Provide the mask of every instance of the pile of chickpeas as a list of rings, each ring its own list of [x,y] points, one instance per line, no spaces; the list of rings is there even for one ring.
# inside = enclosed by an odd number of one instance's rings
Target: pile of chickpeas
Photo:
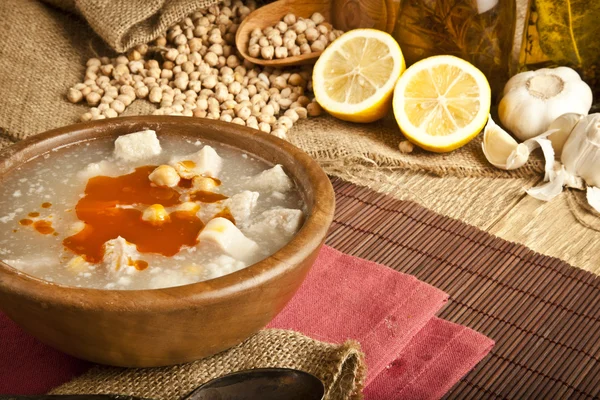
[[[256,6],[254,2],[226,0],[220,4],[192,14],[151,43],[137,46],[128,53],[114,58],[103,57],[88,59],[84,81],[75,85],[68,90],[67,97],[72,103],[86,102],[91,108],[80,117],[84,121],[118,117],[135,99],[145,99],[158,105],[154,115],[171,115],[204,117],[243,125],[287,139],[287,132],[298,119],[321,115],[322,110],[309,93],[312,87],[312,66],[306,66],[285,70],[255,65],[242,58],[235,47],[235,34],[241,22]],[[317,22],[311,19],[316,26],[323,26],[322,21]]]
[[[257,28],[252,31],[248,46],[248,54],[252,57],[270,60],[274,58],[279,59],[305,54],[322,51],[333,41],[344,33],[340,30],[334,30],[330,24],[326,22],[322,14],[317,12],[307,19],[297,17],[293,14],[288,14],[280,21],[272,27],[268,27],[262,30]]]

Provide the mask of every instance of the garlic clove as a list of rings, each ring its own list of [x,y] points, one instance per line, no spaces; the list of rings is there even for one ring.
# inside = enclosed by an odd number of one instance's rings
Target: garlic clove
[[[589,205],[596,211],[600,213],[600,188],[590,186],[587,188],[586,197]]]
[[[575,113],[566,113],[557,118],[549,125],[548,130],[557,130],[553,133],[547,136],[552,143],[556,158],[560,158],[564,144],[574,128],[584,115]]]
[[[483,153],[488,161],[496,167],[505,170],[510,170],[518,168],[524,165],[527,161],[530,152],[527,146],[516,142],[516,140],[494,122],[490,115],[484,131],[482,147]]]

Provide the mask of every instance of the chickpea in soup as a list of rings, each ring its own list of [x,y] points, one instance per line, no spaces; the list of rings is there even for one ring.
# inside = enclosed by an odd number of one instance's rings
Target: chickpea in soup
[[[71,286],[105,289],[150,289],[183,285],[211,279],[237,271],[269,256],[288,243],[301,227],[305,214],[305,206],[295,185],[280,165],[271,166],[256,157],[217,143],[204,143],[184,138],[170,138],[161,142],[154,131],[147,130],[119,137],[114,143],[100,140],[59,149],[32,160],[11,173],[0,188],[0,241],[0,260],[13,267],[44,280]]]

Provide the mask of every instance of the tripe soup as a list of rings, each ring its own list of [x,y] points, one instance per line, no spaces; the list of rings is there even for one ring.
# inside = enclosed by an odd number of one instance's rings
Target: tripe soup
[[[305,217],[305,206],[294,183],[279,165],[273,166],[256,157],[225,145],[182,137],[160,140],[154,131],[147,130],[119,137],[116,141],[100,140],[76,144],[49,152],[26,163],[0,183],[0,260],[17,269],[44,280],[71,286],[105,289],[151,289],[183,285],[211,279],[237,271],[269,256],[285,245],[300,229]]]

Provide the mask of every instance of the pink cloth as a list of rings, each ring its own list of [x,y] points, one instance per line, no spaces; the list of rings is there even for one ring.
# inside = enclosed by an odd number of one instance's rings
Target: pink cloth
[[[364,398],[376,400],[397,399],[438,399],[486,355],[493,345],[493,341],[472,330],[434,317],[435,313],[446,303],[448,297],[445,293],[408,275],[399,273],[379,264],[345,255],[329,247],[324,247],[312,269],[296,295],[278,316],[268,326],[272,328],[292,329],[322,341],[337,342],[352,339],[359,341],[365,353],[368,371]],[[22,331],[0,312],[0,394],[39,394],[67,381],[88,368],[90,364],[63,354],[42,344]]]
[[[21,394],[25,395],[42,394],[52,388],[70,380],[89,368],[89,363],[72,357],[43,344],[25,332],[4,314],[0,311],[0,394]]]
[[[413,339],[397,358],[390,363],[364,390],[365,399],[382,400],[411,399],[437,399],[441,397],[482,359],[488,354],[494,343],[492,340],[466,327],[442,320],[434,317]]]
[[[358,340],[365,354],[368,369],[364,399],[383,400],[391,399],[415,400],[440,398],[484,357],[488,354],[494,344],[492,340],[468,328],[433,317],[447,301],[448,295],[410,275],[402,274],[380,264],[346,255],[325,245],[315,264],[298,292],[282,312],[272,321],[269,327],[296,330],[316,339],[331,342],[341,342],[348,338]]]

